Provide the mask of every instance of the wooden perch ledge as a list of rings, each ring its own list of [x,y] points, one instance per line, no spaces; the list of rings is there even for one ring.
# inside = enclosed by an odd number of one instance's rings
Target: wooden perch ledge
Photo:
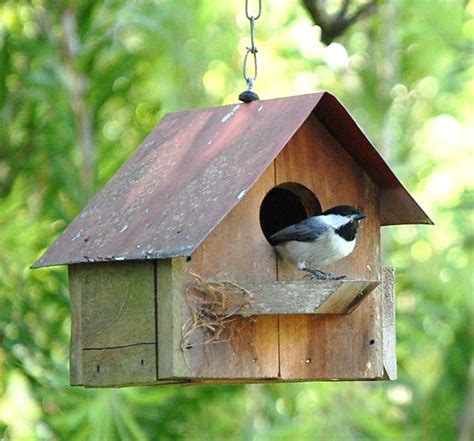
[[[354,310],[371,291],[379,285],[380,281],[370,280],[337,280],[317,281],[313,280],[291,281],[256,282],[250,281],[222,281],[216,282],[199,280],[199,290],[204,301],[207,289],[211,293],[218,293],[222,296],[220,313],[224,316],[237,315],[247,317],[257,315],[286,314],[347,314]],[[187,288],[194,292],[195,282],[191,282]]]

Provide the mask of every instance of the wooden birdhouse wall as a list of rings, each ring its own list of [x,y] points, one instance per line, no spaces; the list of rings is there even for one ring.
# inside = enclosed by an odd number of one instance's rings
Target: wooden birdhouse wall
[[[379,285],[352,313],[341,315],[301,314],[278,314],[256,315],[250,317],[232,316],[217,333],[213,325],[192,327],[193,314],[187,298],[187,288],[196,275],[210,281],[256,281],[268,284],[277,281],[301,281],[303,274],[278,258],[262,232],[260,210],[265,196],[278,185],[291,182],[303,185],[317,197],[323,210],[335,205],[346,203],[359,207],[368,215],[359,234],[356,248],[350,256],[335,264],[330,270],[357,279],[381,281],[379,214],[378,209],[378,189],[366,174],[332,136],[315,116],[310,116],[264,173],[189,258],[181,257],[144,261],[117,262],[71,265],[69,270],[72,308],[71,384],[90,386],[111,386],[135,384],[155,384],[171,382],[216,382],[354,379],[381,379],[389,370],[394,377],[393,284]],[[288,210],[286,206],[276,204],[276,210]]]
[[[323,210],[327,209],[333,206],[346,203],[360,208],[368,217],[362,222],[357,238],[357,244],[352,254],[329,267],[328,270],[353,278],[380,279],[380,222],[378,202],[378,190],[375,184],[318,120],[315,116],[311,115],[276,159],[276,185],[286,182],[297,182],[309,188],[318,198]],[[279,261],[279,275],[288,279],[300,278],[300,271],[282,261]]]
[[[381,280],[380,243],[380,226],[378,202],[378,189],[366,174],[315,117],[311,116],[276,159],[276,184],[295,180],[312,190],[318,198],[323,210],[342,203],[346,203],[360,208],[367,215],[358,234],[356,247],[351,255],[329,267],[330,271],[353,278]],[[382,290],[378,286],[360,306],[347,315],[281,315],[279,321],[280,345],[280,376],[285,379],[370,379],[383,377],[383,342],[380,334],[382,326]],[[279,261],[278,276],[280,280],[293,280],[301,276],[298,270],[284,262]]]
[[[249,280],[272,281],[277,279],[275,254],[262,233],[259,220],[260,205],[267,192],[275,186],[274,167],[270,166],[242,200],[205,240],[193,255],[190,267],[191,272],[211,280]],[[245,378],[254,379],[277,378],[279,370],[278,335],[278,315],[263,315],[250,318],[237,318],[227,325],[223,339],[231,337],[229,341],[218,344],[197,345],[185,351],[192,376],[198,378],[211,378],[234,379]],[[194,335],[194,341],[199,342],[208,340],[205,328]],[[187,315],[187,309],[184,303],[183,314]]]
[[[349,277],[376,280],[381,280],[380,249],[380,225],[378,209],[378,189],[366,174],[315,117],[311,116],[243,199],[206,239],[195,252],[190,263],[185,264],[185,274],[193,273],[210,280],[259,280],[263,281],[286,280],[301,280],[304,274],[279,259],[263,235],[259,218],[260,206],[266,194],[277,185],[288,182],[301,183],[315,194],[324,209],[343,203],[360,207],[368,216],[359,235],[356,249],[351,256],[333,265],[331,270]],[[383,344],[381,336],[382,302],[382,289],[378,288],[361,306],[348,315],[265,315],[248,318],[237,318],[227,325],[224,342],[220,343],[191,345],[183,350],[187,363],[177,363],[187,372],[173,374],[202,380],[209,378],[226,380],[251,379],[259,380],[270,379],[294,380],[301,379],[371,379],[383,377]],[[206,329],[194,334],[194,342],[206,341]],[[183,322],[189,318],[189,311],[184,301],[181,310]]]
[[[155,276],[156,263],[152,261],[130,262],[109,262],[73,265],[69,266],[69,280],[72,317],[70,361],[70,380],[72,385],[97,386],[108,386],[151,383],[157,379]]]

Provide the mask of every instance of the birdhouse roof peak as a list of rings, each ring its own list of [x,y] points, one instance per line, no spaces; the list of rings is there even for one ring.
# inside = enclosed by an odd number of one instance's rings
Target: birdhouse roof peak
[[[391,210],[381,213],[381,225],[433,223],[403,186],[377,151],[346,110],[332,94],[319,93],[179,112],[167,114],[130,158],[32,267],[105,261],[154,259],[190,255],[219,223],[246,194],[306,120],[313,114],[352,157],[380,189],[380,197]]]

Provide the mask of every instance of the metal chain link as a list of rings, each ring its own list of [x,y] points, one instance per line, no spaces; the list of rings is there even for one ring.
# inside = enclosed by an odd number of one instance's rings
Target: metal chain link
[[[256,15],[251,14],[249,6],[249,0],[245,0],[245,12],[246,16],[250,23],[250,47],[246,47],[246,53],[244,57],[243,66],[243,76],[246,82],[248,90],[251,90],[257,77],[258,71],[257,58],[257,54],[258,50],[255,44],[255,21],[261,16],[262,6],[262,0],[258,0],[258,10]],[[252,54],[253,62],[253,75],[248,75],[248,70],[247,66],[248,64],[249,54]]]
[[[249,13],[249,0],[246,0],[245,3],[245,9],[246,17],[250,20],[252,16],[253,16],[256,21],[259,17],[260,17],[262,8],[262,4],[261,0],[258,1],[258,14],[255,16]]]

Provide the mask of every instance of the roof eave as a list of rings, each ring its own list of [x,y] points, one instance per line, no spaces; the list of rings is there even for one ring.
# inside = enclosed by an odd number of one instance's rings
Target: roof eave
[[[165,253],[157,251],[153,252],[149,252],[144,256],[141,254],[129,254],[121,256],[109,256],[81,259],[73,259],[65,261],[61,260],[56,261],[50,260],[44,263],[42,262],[42,258],[39,259],[29,268],[34,269],[48,267],[68,265],[94,263],[134,261],[143,261],[165,259],[180,257],[187,257],[191,255],[197,247],[187,247],[177,250],[173,250],[170,252]]]
[[[316,106],[314,113],[332,135],[364,170],[380,189],[380,213],[382,226],[409,224],[433,224],[433,222],[401,182],[367,136],[345,108],[332,94],[326,92]]]
[[[414,224],[435,225],[432,220],[414,199],[401,183],[399,188],[381,188],[379,195],[379,205],[381,226]]]

